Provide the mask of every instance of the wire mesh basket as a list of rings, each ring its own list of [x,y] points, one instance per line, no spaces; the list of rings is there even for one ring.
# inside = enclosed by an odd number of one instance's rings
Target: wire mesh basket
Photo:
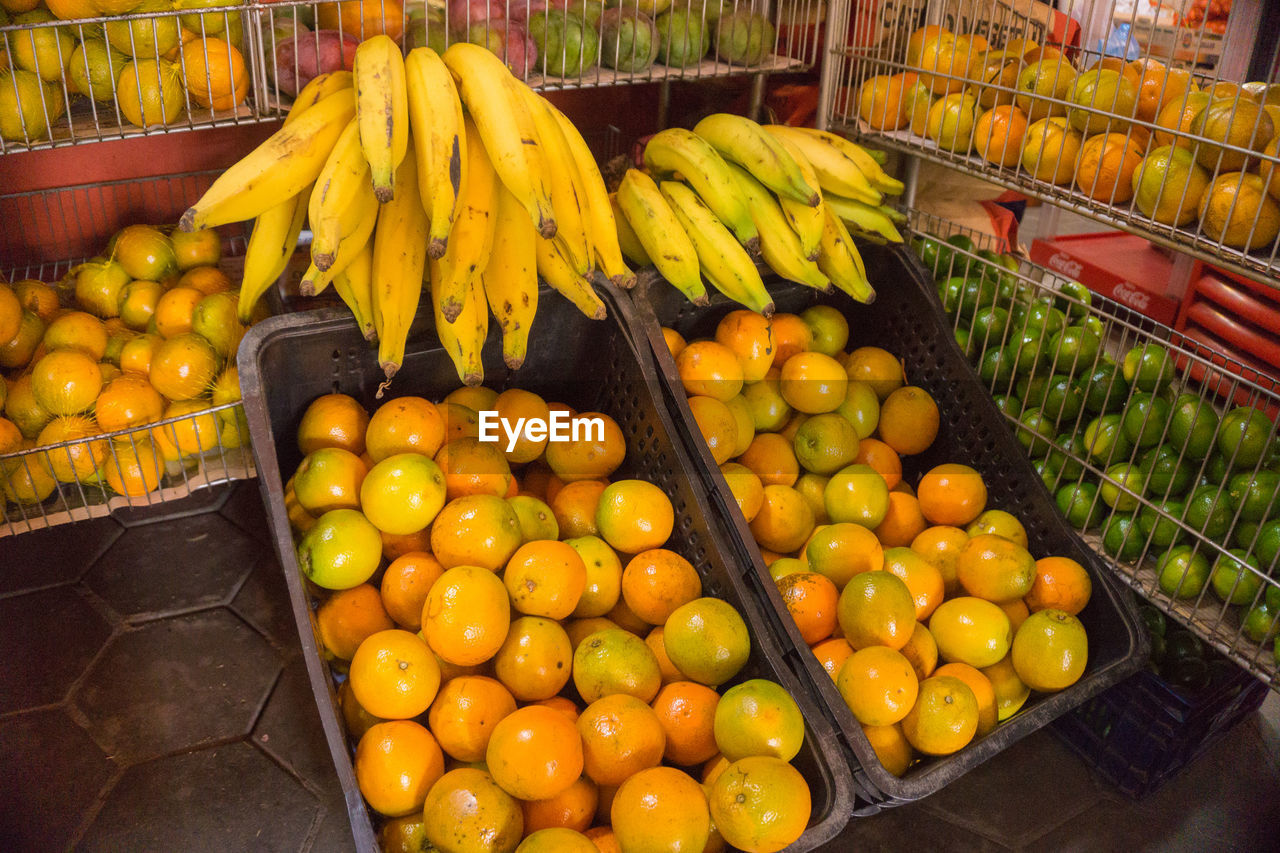
[[[250,75],[261,65],[255,59],[260,41],[254,24],[260,15],[236,3],[183,10],[157,0],[140,0],[131,14],[58,21],[43,5],[0,26],[0,154],[198,128],[247,124],[273,118],[259,108],[259,89]]]
[[[241,402],[188,404],[171,416],[132,428],[83,434],[72,432],[63,439],[34,446],[47,421],[24,421],[12,392],[23,371],[15,369],[6,375],[3,413],[7,427],[26,428],[16,450],[4,441],[14,439],[13,429],[5,430],[0,442],[0,538],[105,515],[125,507],[147,507],[187,497],[198,489],[257,476]],[[63,306],[70,304],[68,277],[78,263],[103,248],[112,234],[128,224],[176,221],[178,215],[212,183],[219,173],[210,171],[147,179],[74,186],[52,191],[0,195],[0,273],[17,287],[26,279],[53,284]],[[222,248],[221,270],[237,282],[246,242],[244,230],[221,228]]]
[[[1280,445],[1274,422],[1280,414],[1280,380],[1226,357],[1205,344],[1082,287],[1055,272],[1023,260],[1014,269],[995,254],[1007,249],[994,239],[916,211],[909,220],[914,233],[938,239],[922,249],[959,339],[1031,457],[1068,520],[1130,586],[1265,682],[1280,690],[1275,640],[1280,621]],[[1234,440],[1241,415],[1258,413],[1247,442]],[[1131,379],[1126,378],[1125,356],[1132,352]],[[1071,330],[1047,335],[1047,327]]]
[[[833,126],[1045,200],[1259,279],[1279,274],[1280,173],[1272,180],[1280,131],[1280,86],[1276,86],[1278,22],[1274,3],[1236,2],[1228,19],[1208,22],[1180,12],[1181,4],[1102,0],[1063,0],[1055,5],[1023,0],[890,0],[877,4],[858,4],[843,46],[835,52],[829,111]]]

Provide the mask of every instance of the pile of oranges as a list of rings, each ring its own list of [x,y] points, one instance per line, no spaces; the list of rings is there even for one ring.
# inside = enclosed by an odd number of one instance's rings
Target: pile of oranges
[[[177,473],[211,451],[248,444],[248,427],[238,407],[211,413],[207,409],[241,399],[234,356],[246,328],[237,320],[234,283],[219,267],[221,240],[213,230],[169,236],[150,226],[131,225],[114,235],[104,255],[74,267],[57,286],[31,279],[0,285],[0,392],[0,455],[59,445],[43,453],[20,455],[0,463],[0,483],[8,502],[39,505],[65,483],[74,487],[102,483],[117,494],[140,497],[158,488],[166,472]],[[172,418],[182,419],[147,431],[104,436]]]
[[[379,832],[384,849],[462,851],[717,850],[726,844],[747,851],[778,851],[800,837],[810,820],[811,796],[807,781],[790,763],[804,744],[804,719],[788,691],[768,678],[742,678],[752,650],[745,620],[730,604],[709,594],[696,568],[668,546],[675,515],[671,499],[657,486],[639,479],[611,479],[623,463],[627,445],[619,425],[605,413],[579,413],[527,391],[461,387],[437,403],[414,395],[388,400],[371,415],[352,397],[330,393],[310,403],[296,434],[303,458],[284,490],[300,568],[316,596],[315,631],[338,679],[341,710],[354,751],[356,779],[368,806],[386,819]],[[498,442],[480,441],[479,411],[546,420],[554,409],[603,424],[603,432],[551,443],[521,435],[509,450],[505,426]]]
[[[819,304],[798,315],[732,311],[718,323],[713,339],[686,342],[674,329],[663,329],[695,421],[747,522],[798,632],[833,680],[885,768],[900,777],[918,757],[953,754],[1020,710],[1032,690],[1053,693],[1078,681],[1087,663],[1087,635],[1076,615],[1089,603],[1091,579],[1082,565],[1066,557],[1032,558],[1023,525],[1010,512],[987,508],[987,488],[979,472],[963,464],[940,464],[922,474],[913,488],[905,478],[903,460],[928,450],[939,432],[939,407],[924,389],[905,384],[903,365],[885,349],[862,346],[845,353],[850,327],[838,310]]]

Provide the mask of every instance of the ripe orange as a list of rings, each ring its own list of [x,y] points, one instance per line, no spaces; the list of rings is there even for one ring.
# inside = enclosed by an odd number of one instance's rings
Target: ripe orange
[[[836,359],[818,352],[805,352],[796,354],[783,363],[780,381],[780,391],[785,401],[797,411],[808,414],[815,414],[835,411],[845,400],[849,376]]]
[[[498,722],[516,710],[516,702],[506,687],[496,680],[485,676],[472,675],[452,678],[441,687],[428,713],[428,722],[442,749],[454,759],[464,762],[484,761],[488,742],[494,727]]]
[[[577,721],[577,731],[581,735],[585,774],[598,785],[620,785],[633,774],[661,763],[665,748],[666,738],[663,726],[657,714],[649,705],[630,695],[615,694],[595,700],[583,710]]]
[[[596,519],[596,513],[600,498],[608,484],[604,481],[591,479],[575,481],[564,485],[556,490],[549,502],[560,534],[572,538],[599,534]]]
[[[218,110],[231,110],[243,101],[248,92],[249,78],[246,72],[244,60],[238,49],[226,41],[215,38],[197,38],[186,43],[181,50],[186,87],[193,101],[201,106]]]
[[[657,548],[638,553],[626,566],[621,577],[621,593],[628,606],[639,618],[652,625],[663,625],[677,608],[701,596],[702,592],[701,579],[692,565],[676,552]]]
[[[112,432],[138,426],[160,420],[165,409],[165,401],[144,377],[133,373],[126,373],[113,379],[104,386],[99,394],[94,406],[95,417],[103,432]]]
[[[526,542],[542,539],[560,539],[559,525],[550,506],[540,498],[524,493],[524,483],[521,487],[522,493],[508,499],[520,522],[522,540]]]
[[[923,623],[917,623],[907,644],[899,651],[911,664],[918,679],[922,680],[930,676],[936,668],[938,659],[938,651],[936,643],[931,634]]]
[[[797,572],[776,580],[777,588],[790,616],[795,622],[803,640],[809,644],[816,643],[830,636],[837,625],[837,605],[839,594],[835,584],[824,575],[812,572]]]
[[[846,372],[850,381],[858,381],[868,384],[874,391],[878,399],[882,402],[895,390],[904,385],[904,374],[902,364],[892,353],[877,347],[860,347],[851,351],[845,362]]]
[[[916,606],[910,590],[901,579],[887,571],[863,572],[852,578],[842,590],[838,605],[838,619],[844,637],[855,650],[878,645],[897,650],[906,645],[916,624]]]
[[[861,726],[863,732],[881,764],[893,775],[901,777],[910,766],[913,756],[912,749],[902,732],[900,723],[888,726]]]
[[[649,646],[638,636],[620,628],[599,631],[584,638],[576,647],[573,657],[572,676],[579,695],[584,702],[590,703],[610,694],[623,693],[633,696],[644,702],[650,702],[660,689],[661,675],[657,660]]]
[[[373,725],[360,739],[356,750],[354,769],[361,793],[374,810],[388,817],[404,816],[417,811],[421,808],[431,787],[444,773],[443,755],[435,739],[429,731],[419,724],[410,720],[394,720]]]
[[[633,775],[619,786],[607,814],[620,848],[625,851],[676,850],[702,851],[706,845],[710,832],[710,817],[706,793],[701,785],[686,773],[671,767],[652,767]]]
[[[72,349],[54,349],[36,361],[31,370],[31,389],[36,401],[46,410],[54,415],[72,415],[92,409],[103,384],[101,368],[95,360],[81,351]]]
[[[794,355],[811,350],[812,343],[812,329],[800,316],[788,313],[776,313],[769,319],[774,346],[774,354],[773,367],[780,368]]]
[[[744,310],[735,310],[724,316],[717,325],[714,340],[732,351],[741,365],[745,382],[754,382],[762,380],[774,362],[776,352],[774,347],[771,321],[757,312]]]
[[[968,540],[968,534],[959,528],[945,525],[934,525],[921,532],[912,542],[910,547],[938,569],[942,576],[947,595],[953,595],[960,589],[955,566],[958,554]]]
[[[981,534],[994,534],[1010,540],[1024,548],[1028,547],[1028,539],[1025,529],[1016,516],[1003,510],[989,509],[983,512],[969,526],[966,531],[969,536],[975,536]]]
[[[521,545],[507,562],[503,578],[515,610],[521,613],[553,619],[563,619],[571,615],[577,606],[587,582],[587,571],[582,558],[573,547],[565,543],[552,540],[540,540]]]
[[[691,680],[713,687],[732,679],[747,662],[750,652],[750,638],[744,619],[732,606],[720,599],[703,597],[683,605],[674,612],[664,625],[664,645],[673,664]]]
[[[807,827],[811,812],[811,795],[808,785],[800,772],[783,760],[769,756],[752,756],[732,763],[721,772],[711,787],[709,795],[711,819],[727,844],[749,853],[773,853],[786,847],[798,839]]]
[[[434,457],[442,445],[444,437],[444,420],[438,408],[428,400],[413,395],[389,400],[382,404],[368,420],[365,435],[365,444],[368,453],[375,463],[395,454],[414,452]]]
[[[1012,633],[1008,617],[997,605],[982,599],[966,596],[945,600],[935,611],[929,621],[928,626],[938,646],[941,659],[950,662],[963,662],[980,669],[994,665],[1006,655],[1012,642]]]
[[[700,395],[689,397],[688,403],[700,433],[707,445],[716,464],[721,465],[734,456],[738,438],[738,428],[736,418],[726,403],[709,396]]]
[[[506,638],[493,659],[493,672],[502,684],[507,687],[515,698],[523,702],[538,701],[548,699],[557,694],[568,682],[573,653],[573,649],[565,630],[554,620],[532,616],[524,616],[512,622]]]
[[[920,511],[918,499],[913,495],[897,491],[891,491],[888,496],[888,509],[880,524],[875,529],[875,534],[884,546],[892,548],[908,546],[928,525]]]
[[[972,691],[964,681],[951,676],[937,676],[921,681],[919,698],[914,706],[902,721],[903,734],[914,748],[927,755],[948,755],[960,750],[972,740],[977,730],[979,714],[978,703]]]
[[[450,500],[436,515],[431,527],[431,551],[444,567],[475,566],[495,571],[501,569],[520,546],[522,539],[519,520],[510,504],[502,498],[484,494],[474,494]]]
[[[415,533],[401,536],[381,532],[382,548],[383,557],[390,562],[405,554],[413,552],[430,552],[430,528]]]
[[[743,367],[733,349],[715,341],[703,340],[689,343],[676,358],[676,366],[686,393],[690,396],[706,395],[725,402],[737,395],[742,388],[744,379]]]
[[[619,557],[603,540],[594,535],[565,540],[567,544],[574,548],[582,559],[586,570],[586,583],[581,597],[572,615],[578,617],[593,617],[602,616],[612,610],[620,598],[622,567]]]
[[[980,474],[969,466],[953,463],[946,463],[935,467],[923,476],[917,487],[917,496],[923,516],[933,524],[955,526],[967,525],[985,509],[987,490]]]
[[[879,437],[899,454],[910,455],[921,453],[929,447],[936,437],[939,426],[939,413],[936,403],[926,391],[914,386],[905,386],[895,390],[882,402],[878,428]]]
[[[316,8],[316,19],[319,26],[325,29],[341,30],[362,40],[369,39],[376,35],[385,34],[393,40],[398,40],[403,32],[403,5],[396,0],[342,0],[339,2],[329,2],[318,4]]]
[[[398,629],[389,629],[372,634],[361,643],[351,660],[350,677],[355,698],[371,714],[384,719],[408,719],[426,711],[435,697],[440,683],[440,669],[427,644],[417,635]]]
[[[430,789],[423,807],[423,821],[427,840],[438,848],[514,850],[523,835],[523,817],[518,801],[500,787],[489,773],[479,769],[464,767],[445,773]]]
[[[362,707],[355,698],[350,686],[350,679],[343,682],[338,694],[339,704],[349,738],[357,740],[374,725],[384,721],[374,716]]]
[[[118,494],[134,497],[145,495],[159,487],[163,474],[163,463],[155,451],[150,440],[125,439],[112,441],[109,454],[104,464],[105,476],[108,486]]]
[[[619,552],[635,554],[645,550],[660,548],[670,536],[674,525],[674,512],[671,501],[660,488],[644,480],[626,479],[612,483],[602,492],[596,511],[596,524],[603,539]]]
[[[678,356],[685,346],[687,346],[687,342],[683,336],[676,330],[668,327],[662,327],[664,341],[673,359]]]
[[[849,656],[841,667],[837,679],[837,688],[856,719],[864,725],[879,726],[890,725],[903,719],[916,701],[919,681],[910,662],[901,652],[882,646],[876,645],[860,649]]]
[[[756,755],[767,755],[790,761],[799,751],[804,741],[804,719],[795,701],[780,684],[766,679],[757,678],[747,680],[725,691],[716,707],[713,726],[715,742],[721,754],[730,761]]]
[[[55,480],[64,483],[87,482],[93,478],[104,462],[109,448],[106,441],[99,440],[71,444],[49,451],[41,460]],[[67,416],[53,419],[42,429],[36,440],[36,446],[46,446],[99,435],[104,431],[90,416]],[[21,432],[10,422],[0,418],[0,455],[18,449],[21,442]]]
[[[584,777],[577,780],[562,792],[554,797],[531,801],[520,801],[524,819],[524,831],[529,835],[548,829],[563,828],[579,833],[585,832],[594,818],[599,799],[598,787],[590,780]],[[568,849],[569,838],[557,839],[557,845],[545,849],[551,850]],[[594,849],[588,844],[587,853],[595,853]]]
[[[720,469],[740,511],[746,521],[750,523],[763,505],[763,482],[757,474],[740,463],[732,462],[721,465]]]
[[[1014,637],[1010,654],[1012,665],[1019,679],[1029,688],[1041,692],[1055,692],[1071,686],[1083,675],[1088,659],[1088,641],[1085,629],[1076,617],[1061,610],[1041,610],[1028,617]]]
[[[795,455],[791,441],[778,433],[760,433],[754,437],[746,451],[735,461],[756,474],[765,486],[774,485],[793,486],[799,476],[799,465]]]
[[[829,525],[815,532],[805,547],[805,557],[811,570],[829,578],[839,589],[843,589],[850,579],[863,572],[877,571],[883,568],[884,549],[873,532],[864,526],[847,522]]]
[[[298,447],[304,455],[322,447],[338,447],[359,455],[365,451],[365,436],[370,417],[361,404],[346,394],[333,393],[316,398],[307,406],[297,432]]]
[[[431,554],[420,551],[412,551],[394,558],[385,571],[380,586],[380,595],[383,607],[394,622],[407,630],[416,631],[420,629],[423,607],[431,587],[445,570]]]
[[[836,637],[821,642],[812,647],[813,653],[828,675],[835,681],[841,667],[846,659],[853,653],[853,649],[843,637]]]
[[[812,533],[814,526],[813,513],[805,499],[794,489],[784,485],[766,485],[764,489],[764,499],[760,510],[750,524],[752,535],[761,547],[781,553],[791,553],[801,547]]]
[[[1013,666],[1011,656],[1007,654],[1003,659],[992,665],[981,669],[982,674],[987,677],[991,684],[996,697],[997,719],[1002,722],[1017,712],[1029,697],[1030,689],[1020,679]]]
[[[1031,591],[1037,575],[1035,560],[1025,548],[1003,537],[992,534],[981,534],[971,537],[957,555],[956,568],[958,582],[968,594],[997,603],[1007,602],[1020,599]]]
[[[609,477],[621,464],[626,452],[626,441],[619,426],[610,416],[598,412],[585,412],[575,417],[571,429],[578,428],[577,440],[548,442],[545,458],[552,471],[563,481],[569,482],[576,480]]]
[[[714,735],[714,719],[720,696],[711,688],[691,681],[677,680],[663,686],[651,704],[665,733],[664,758],[672,764],[683,766],[699,765],[716,755],[718,749]]]
[[[1023,140],[1027,127],[1027,116],[1016,106],[1004,104],[983,112],[974,125],[974,147],[982,158],[995,165],[1009,167],[1018,164],[1023,148]]]
[[[422,633],[432,651],[448,662],[462,666],[481,664],[493,657],[503,643],[510,625],[510,606],[507,591],[501,580],[490,570],[473,566],[457,566],[444,572],[429,591],[422,615]]]
[[[76,349],[88,355],[96,361],[101,361],[105,353],[109,337],[109,333],[101,320],[84,311],[67,311],[54,318],[46,328],[43,342],[49,350],[64,349]]]
[[[494,728],[486,750],[486,764],[495,782],[510,795],[525,800],[546,799],[560,794],[572,785],[582,773],[584,764],[582,740],[577,729],[562,713],[543,706],[530,705],[519,709],[503,718]]]
[[[943,665],[934,671],[934,676],[947,676],[956,678],[965,683],[973,693],[978,707],[978,723],[975,737],[981,737],[994,729],[997,724],[997,712],[995,691],[990,680],[983,672],[967,664],[957,662]]]
[[[395,624],[385,611],[378,589],[366,583],[344,590],[336,591],[323,601],[316,612],[317,632],[326,651],[332,656],[341,660],[351,660],[362,642],[374,633],[394,628]]]
[[[1142,161],[1143,151],[1135,141],[1123,133],[1100,133],[1086,139],[1081,147],[1076,164],[1075,182],[1078,189],[1091,198],[1107,203],[1119,204],[1129,201],[1134,195],[1132,176]]]
[[[211,388],[219,370],[218,356],[212,346],[202,337],[194,333],[185,333],[167,339],[159,343],[152,353],[148,374],[148,379],[157,391],[171,401],[185,401],[205,395]]]
[[[1035,562],[1036,573],[1032,587],[1025,597],[1026,606],[1033,612],[1049,609],[1060,610],[1074,616],[1084,609],[1091,596],[1092,584],[1089,574],[1080,563],[1065,557],[1046,557]]]
[[[480,442],[477,438],[462,437],[448,441],[436,454],[434,460],[445,475],[446,495],[449,500],[470,495],[482,495],[505,496],[512,483],[512,476],[508,462],[496,444]]]
[[[577,618],[566,621],[564,625],[566,632],[575,651],[582,642],[590,636],[598,632],[612,629],[617,630],[622,630],[619,625],[610,618],[602,616],[596,617]]]
[[[295,472],[293,479],[295,496],[304,510],[317,517],[335,509],[360,509],[361,486],[367,474],[367,469],[360,457],[340,448],[326,447],[317,450],[305,456]],[[197,450],[197,442],[191,442],[186,449],[192,451]],[[209,445],[202,440],[198,446],[207,449]],[[172,440],[177,444],[176,436]]]
[[[666,652],[664,637],[664,628],[656,625],[645,637],[645,642],[653,653],[659,665],[660,679],[663,685],[684,680],[685,676],[674,666]]]
[[[888,488],[893,489],[902,479],[902,467],[900,458],[897,452],[887,444],[879,440],[871,438],[865,438],[859,443],[857,455],[853,461],[858,464],[866,465],[877,471],[884,479]]]

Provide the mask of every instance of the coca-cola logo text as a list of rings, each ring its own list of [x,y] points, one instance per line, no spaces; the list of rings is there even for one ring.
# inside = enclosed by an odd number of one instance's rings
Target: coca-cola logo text
[[[1128,281],[1117,284],[1111,293],[1115,299],[1130,305],[1141,311],[1145,311],[1150,305],[1150,296]]]
[[[1069,255],[1063,252],[1058,252],[1051,256],[1047,262],[1048,266],[1061,272],[1073,278],[1078,278],[1083,270],[1082,264],[1074,259]]]

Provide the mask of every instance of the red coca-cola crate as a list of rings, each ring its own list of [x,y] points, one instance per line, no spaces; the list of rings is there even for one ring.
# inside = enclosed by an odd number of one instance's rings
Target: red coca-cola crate
[[[1172,261],[1167,253],[1141,238],[1122,232],[1097,233],[1059,236],[1049,240],[1035,239],[1031,246],[1031,259],[1063,275],[1083,283],[1091,290],[1119,302],[1160,323],[1171,325],[1177,316],[1182,299],[1171,290]]]

